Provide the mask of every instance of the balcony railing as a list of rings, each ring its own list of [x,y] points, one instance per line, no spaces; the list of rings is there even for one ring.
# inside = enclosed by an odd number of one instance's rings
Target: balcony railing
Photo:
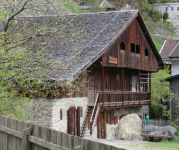
[[[106,109],[117,108],[130,107],[134,107],[146,105],[150,105],[151,104],[150,95],[151,97],[151,92],[99,92],[97,95],[95,103],[91,117],[90,122],[90,135],[93,132],[96,124],[97,118],[99,111],[99,109]]]

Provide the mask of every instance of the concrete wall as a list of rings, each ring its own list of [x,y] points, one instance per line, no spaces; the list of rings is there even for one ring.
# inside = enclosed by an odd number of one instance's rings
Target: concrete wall
[[[177,11],[177,7],[179,7],[179,3],[163,3],[159,4],[156,4],[154,5],[155,9],[159,11],[163,14],[165,13],[166,9],[166,7],[168,7],[168,11],[167,11],[169,15],[169,19],[171,20],[175,19],[179,19],[179,11]],[[160,11],[160,7],[162,7],[162,11]],[[171,7],[173,7],[174,8],[172,12]]]
[[[179,61],[172,61],[171,68],[171,75],[173,76],[179,74]]]

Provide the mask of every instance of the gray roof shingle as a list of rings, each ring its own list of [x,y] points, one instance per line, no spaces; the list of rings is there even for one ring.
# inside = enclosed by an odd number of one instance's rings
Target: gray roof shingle
[[[67,19],[73,19],[73,24],[75,28],[83,29],[87,33],[82,36],[74,37],[79,41],[77,42],[72,40],[65,43],[62,43],[59,39],[57,40],[54,39],[52,43],[47,47],[46,53],[51,55],[50,59],[60,60],[63,64],[67,65],[68,63],[69,68],[64,71],[57,69],[59,74],[50,74],[51,78],[55,80],[65,81],[69,81],[80,73],[85,70],[97,60],[101,56],[103,51],[120,33],[126,26],[128,22],[130,22],[138,13],[138,11],[115,11],[113,12],[93,13],[89,13],[77,15],[71,15],[67,16]],[[55,24],[55,23],[60,26],[61,22],[56,20],[53,16],[49,17],[41,16],[43,17],[30,18],[32,22],[42,23],[44,24],[48,23]],[[46,40],[42,38],[35,41],[39,40],[44,41]],[[38,49],[38,46],[34,46],[34,49]],[[74,56],[79,56],[78,59]],[[64,32],[69,32],[68,30]],[[59,34],[61,33],[56,33]]]

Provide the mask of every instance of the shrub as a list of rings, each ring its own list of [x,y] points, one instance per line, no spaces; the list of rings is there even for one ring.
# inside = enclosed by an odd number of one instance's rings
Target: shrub
[[[160,19],[162,16],[161,12],[159,11],[153,11],[152,16],[153,19],[157,21],[160,20]]]
[[[168,12],[165,12],[163,15],[163,19],[166,20],[168,19]]]

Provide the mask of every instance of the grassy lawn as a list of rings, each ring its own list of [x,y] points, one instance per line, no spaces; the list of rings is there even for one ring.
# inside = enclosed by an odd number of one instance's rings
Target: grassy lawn
[[[151,35],[151,36],[156,47],[158,51],[159,53],[161,49],[164,42],[164,40],[158,36],[154,35]]]
[[[67,9],[69,9],[71,12],[76,13],[88,13],[91,11],[86,10],[82,10],[72,4],[70,4],[72,3],[66,0],[59,0],[59,2],[63,3]]]
[[[159,53],[162,47],[162,45],[154,40],[153,41],[158,51]]]
[[[166,141],[151,143],[147,143],[144,145],[157,148],[168,148],[174,150],[172,149],[179,150],[179,140],[169,140],[171,141]]]

